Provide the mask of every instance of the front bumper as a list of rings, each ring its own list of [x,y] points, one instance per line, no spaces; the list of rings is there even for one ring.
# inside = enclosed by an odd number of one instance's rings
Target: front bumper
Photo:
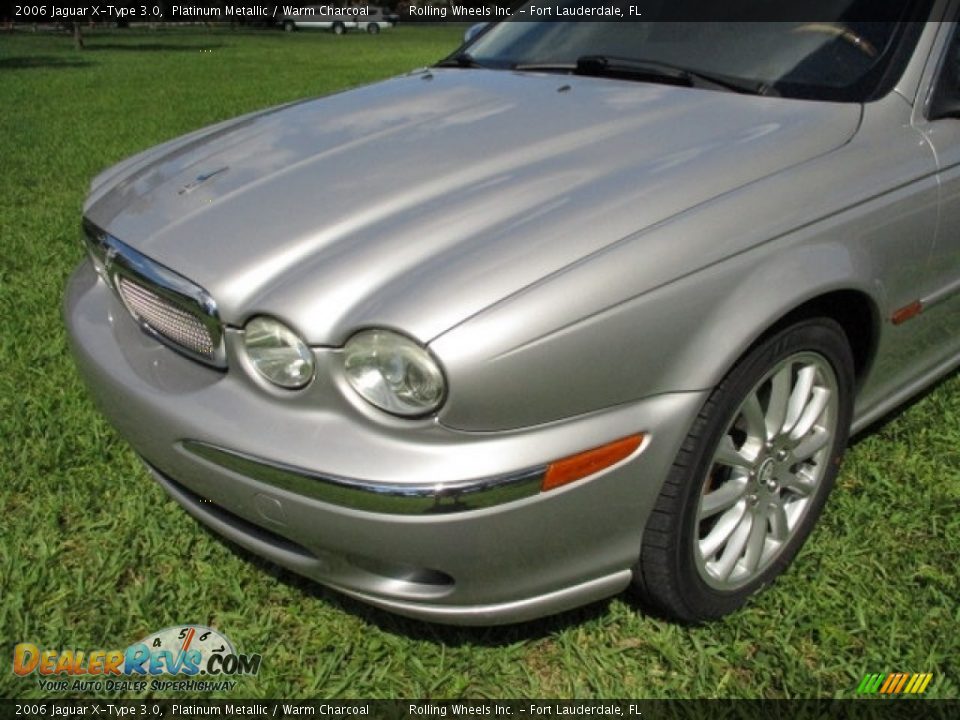
[[[557,423],[508,432],[472,433],[451,430],[431,419],[410,421],[384,417],[343,390],[336,377],[337,350],[317,349],[318,376],[303,393],[282,393],[259,384],[242,366],[231,331],[227,330],[227,373],[209,368],[178,355],[144,334],[85,261],[72,276],[66,293],[65,314],[78,367],[102,411],[147,463],[160,485],[198,520],[258,555],[372,604],[420,619],[461,624],[489,624],[519,621],[554,613],[614,594],[627,586],[639,551],[644,525],[667,471],[705,398],[701,392],[665,395]],[[318,499],[243,472],[243,467],[196,454],[197,442],[332,477],[359,478],[374,487],[390,486],[401,499],[405,488],[469,488],[495,478],[516,477],[558,459],[640,431],[647,437],[640,451],[607,470],[562,488],[486,507],[389,512]]]

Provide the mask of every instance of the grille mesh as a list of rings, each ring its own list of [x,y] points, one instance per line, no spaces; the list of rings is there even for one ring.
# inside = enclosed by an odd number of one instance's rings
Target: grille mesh
[[[215,349],[214,342],[207,327],[197,316],[162,297],[145,287],[125,277],[118,277],[118,287],[120,294],[131,313],[154,331],[175,344],[206,358],[213,358]]]

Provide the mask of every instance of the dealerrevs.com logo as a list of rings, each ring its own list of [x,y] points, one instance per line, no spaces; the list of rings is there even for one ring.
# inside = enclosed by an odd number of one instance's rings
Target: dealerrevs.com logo
[[[104,650],[46,649],[29,642],[17,644],[14,649],[13,672],[22,677],[35,675],[41,688],[46,691],[80,692],[103,691],[134,692],[164,690],[198,691],[231,690],[238,684],[234,677],[257,675],[261,664],[261,654],[238,654],[231,641],[223,634],[212,628],[195,625],[182,625],[163,629],[123,649]],[[186,678],[174,680],[160,679],[169,676]]]

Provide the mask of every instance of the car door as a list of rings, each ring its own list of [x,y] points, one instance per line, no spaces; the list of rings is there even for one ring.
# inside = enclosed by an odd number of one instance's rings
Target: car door
[[[946,361],[960,352],[960,23],[945,23],[943,48],[935,65],[931,63],[927,95],[919,106],[915,122],[930,143],[936,155],[940,187],[939,222],[929,268],[932,289],[921,299],[924,314],[936,315],[937,331],[931,338],[931,361]]]

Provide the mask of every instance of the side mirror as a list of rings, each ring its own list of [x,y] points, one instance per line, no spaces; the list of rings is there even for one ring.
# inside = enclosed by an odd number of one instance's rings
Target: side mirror
[[[481,22],[470,26],[466,31],[464,35],[464,43],[469,43],[486,28],[489,23],[485,22]]]
[[[949,118],[960,119],[960,99],[943,97],[936,99],[931,103],[928,120],[933,121]]]
[[[955,57],[948,57],[935,84],[928,111],[928,119],[932,121],[945,118],[956,118],[960,116],[960,68]]]

